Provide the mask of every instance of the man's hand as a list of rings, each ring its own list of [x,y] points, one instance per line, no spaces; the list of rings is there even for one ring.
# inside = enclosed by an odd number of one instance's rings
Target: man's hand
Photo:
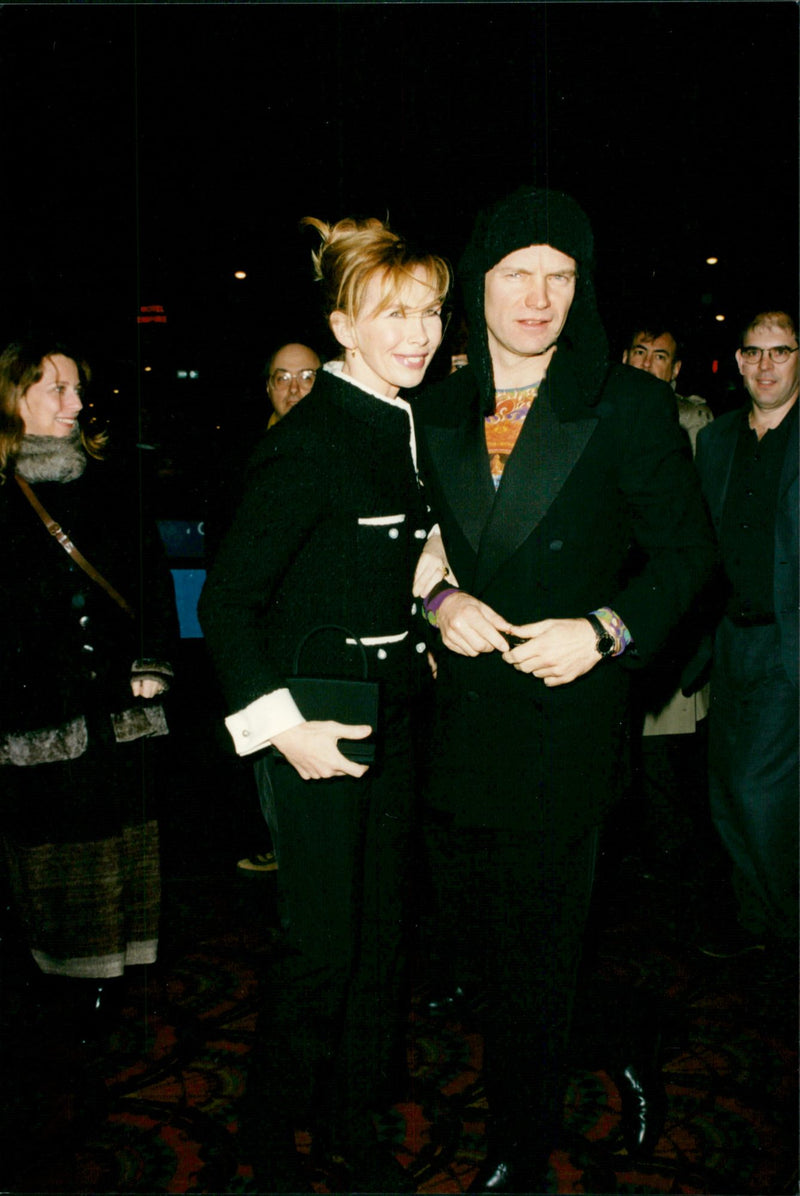
[[[412,593],[414,597],[426,597],[436,584],[440,582],[445,576],[455,587],[457,583],[450,571],[441,536],[433,533],[428,539],[417,563],[413,582]]]
[[[570,683],[591,670],[601,659],[596,647],[597,637],[590,623],[584,618],[548,619],[527,625],[511,627],[510,632],[526,641],[503,654],[503,659],[520,671],[532,674],[543,681],[546,686],[554,687]]]
[[[342,738],[351,739],[365,739],[373,729],[368,725],[350,725],[328,720],[303,722],[273,737],[271,743],[287,760],[304,780],[315,780],[347,775],[358,779],[366,773],[368,766],[350,760],[339,751],[337,741]]]
[[[445,597],[437,611],[437,625],[445,646],[456,653],[470,657],[496,650],[505,653],[510,646],[501,633],[511,631],[511,625],[489,606],[463,591],[458,591]]]

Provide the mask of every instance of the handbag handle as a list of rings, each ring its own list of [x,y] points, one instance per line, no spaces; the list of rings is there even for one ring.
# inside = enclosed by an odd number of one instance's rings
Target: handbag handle
[[[359,647],[362,665],[363,680],[368,678],[368,665],[366,651],[361,639],[346,627],[336,624],[323,624],[309,630],[300,640],[295,651],[292,667],[292,675],[298,676],[301,653],[310,638],[321,631],[328,630],[337,630],[352,638]]]

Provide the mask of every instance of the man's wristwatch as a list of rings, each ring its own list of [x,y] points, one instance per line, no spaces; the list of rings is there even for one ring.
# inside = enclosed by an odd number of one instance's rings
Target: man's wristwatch
[[[595,632],[597,638],[596,645],[596,649],[601,658],[607,658],[616,650],[616,642],[613,636],[607,630],[596,615],[589,613],[586,617]]]

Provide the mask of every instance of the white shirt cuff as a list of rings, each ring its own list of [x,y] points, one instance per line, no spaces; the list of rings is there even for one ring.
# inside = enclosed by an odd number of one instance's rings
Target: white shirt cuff
[[[225,724],[233,740],[236,753],[241,756],[246,756],[269,746],[274,736],[306,721],[296,705],[287,687],[263,695],[243,709],[225,718]]]

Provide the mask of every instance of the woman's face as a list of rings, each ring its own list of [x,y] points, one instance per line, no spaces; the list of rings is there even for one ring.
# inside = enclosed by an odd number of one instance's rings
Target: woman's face
[[[82,408],[81,386],[78,368],[73,360],[61,354],[54,354],[42,360],[43,373],[40,381],[30,386],[19,402],[19,413],[23,421],[26,435],[68,437],[77,424],[77,417]]]
[[[382,279],[377,273],[368,281],[361,312],[355,321],[348,321],[342,313],[333,313],[341,320],[331,322],[335,335],[348,348],[354,348],[356,352],[347,354],[343,372],[387,397],[395,397],[400,389],[408,389],[419,385],[442,338],[441,305],[430,285],[430,279],[423,266],[417,266],[412,270],[413,275],[395,296],[390,304],[378,311],[382,296]]]

